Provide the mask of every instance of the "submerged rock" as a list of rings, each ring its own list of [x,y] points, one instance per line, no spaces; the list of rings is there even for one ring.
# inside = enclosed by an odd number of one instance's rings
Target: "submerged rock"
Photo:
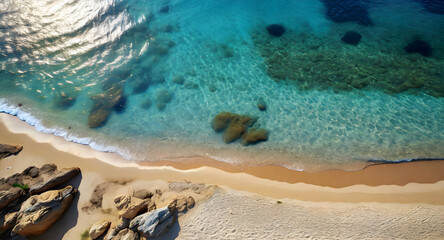
[[[100,236],[105,233],[105,232],[108,228],[110,225],[112,223],[106,220],[102,220],[94,224],[93,225],[90,229],[89,231],[89,235],[91,239],[95,239],[99,237]]]
[[[416,40],[410,43],[404,48],[407,53],[418,53],[426,57],[430,57],[432,54],[432,48],[428,42],[421,40]]]
[[[244,115],[240,115],[227,112],[222,112],[215,116],[213,123],[213,129],[218,132],[224,130],[224,142],[228,143],[232,142],[238,139],[246,132],[247,128],[251,127],[257,120],[256,118],[250,116]]]
[[[173,76],[172,81],[175,83],[181,85],[183,85],[185,81],[184,77],[182,75],[178,75],[174,77]]]
[[[123,87],[119,84],[115,84],[108,88],[105,93],[96,95],[90,98],[93,100],[93,106],[90,112],[88,119],[88,126],[91,128],[97,128],[103,126],[106,122],[110,114],[113,110],[119,112],[123,111],[126,105],[126,98],[123,94]]]
[[[357,32],[353,31],[350,31],[348,32],[340,39],[344,42],[351,45],[357,45],[360,41],[362,39],[362,35]]]
[[[283,35],[286,31],[284,27],[282,25],[278,24],[271,24],[266,27],[266,29],[270,35],[277,37],[279,37]]]
[[[68,186],[63,189],[59,190],[48,191],[41,194],[32,196],[23,203],[18,213],[17,222],[12,231],[22,236],[37,235],[43,233],[53,225],[64,213],[68,209],[77,190],[70,186]]]
[[[263,97],[259,98],[257,102],[257,106],[260,111],[266,111],[267,107],[265,102],[263,98],[261,98]]]
[[[259,142],[268,140],[268,132],[266,129],[260,128],[262,129],[255,129],[249,130],[242,136],[242,140],[241,141],[243,145],[246,145],[255,144]]]
[[[0,160],[7,157],[14,155],[17,155],[22,151],[23,147],[24,146],[16,145],[0,144]]]
[[[64,93],[58,94],[60,95],[55,96],[54,101],[54,105],[58,108],[62,109],[66,109],[74,105],[75,101],[76,101],[76,97],[74,96],[70,96]]]
[[[138,231],[143,237],[150,238],[158,237],[164,234],[175,222],[177,217],[176,213],[172,211],[167,207],[163,207],[154,211],[143,214],[136,217],[132,220],[129,227]]]

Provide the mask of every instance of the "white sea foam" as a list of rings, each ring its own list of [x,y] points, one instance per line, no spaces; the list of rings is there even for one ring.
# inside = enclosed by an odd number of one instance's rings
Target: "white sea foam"
[[[32,126],[34,126],[37,131],[44,133],[62,137],[66,140],[72,142],[90,146],[92,148],[98,151],[105,152],[116,153],[128,160],[130,160],[130,153],[126,152],[115,146],[109,146],[98,143],[87,137],[78,137],[68,132],[64,129],[60,128],[49,128],[43,125],[42,122],[31,114],[23,110],[19,107],[12,104],[7,101],[7,99],[0,98],[0,113],[6,113],[11,115],[16,116],[21,120]]]

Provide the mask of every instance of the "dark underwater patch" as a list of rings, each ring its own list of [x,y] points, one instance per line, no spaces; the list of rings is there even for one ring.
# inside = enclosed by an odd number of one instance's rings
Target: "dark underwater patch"
[[[277,37],[278,37],[282,36],[285,32],[286,31],[284,27],[282,25],[278,24],[271,24],[266,27],[267,32],[271,35]]]
[[[322,0],[327,9],[326,16],[333,21],[338,22],[355,22],[362,25],[369,26],[374,24],[370,17],[368,11],[368,4],[369,0],[365,1],[361,0]]]
[[[442,0],[418,0],[421,4],[428,12],[438,14],[444,14],[444,1]]]
[[[402,54],[402,52],[390,52],[383,54],[378,50],[365,46],[360,50],[351,49],[338,41],[332,41],[331,37],[311,35],[305,32],[301,33],[288,32],[280,38],[276,38],[260,30],[251,33],[254,44],[264,59],[266,73],[270,78],[279,83],[296,85],[301,90],[332,90],[336,93],[362,89],[383,91],[388,94],[408,93],[413,94],[426,94],[436,97],[444,97],[444,85],[441,81],[444,77],[444,70],[442,60],[429,57],[424,57],[420,55]]]
[[[430,57],[432,54],[432,48],[428,42],[421,40],[414,40],[414,41],[410,43],[404,48],[407,53],[418,53],[426,57]]]
[[[353,31],[349,31],[340,39],[344,42],[351,45],[357,45],[360,41],[362,39],[362,35],[357,32]]]

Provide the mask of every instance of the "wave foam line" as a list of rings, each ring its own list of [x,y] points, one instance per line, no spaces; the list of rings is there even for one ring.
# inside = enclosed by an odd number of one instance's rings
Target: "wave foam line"
[[[103,145],[93,141],[91,138],[85,137],[81,138],[76,136],[69,133],[65,130],[60,128],[48,128],[43,125],[42,122],[31,114],[20,109],[20,107],[16,107],[9,103],[6,99],[0,98],[0,113],[6,113],[17,117],[28,124],[35,127],[37,131],[44,133],[51,134],[62,137],[66,140],[72,142],[90,146],[92,149],[103,152],[116,153],[128,160],[130,160],[130,154],[126,153],[117,147],[113,146],[109,146]]]

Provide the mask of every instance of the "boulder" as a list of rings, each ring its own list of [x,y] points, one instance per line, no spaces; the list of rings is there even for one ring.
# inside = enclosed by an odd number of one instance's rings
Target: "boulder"
[[[8,157],[12,155],[17,155],[22,151],[23,147],[24,146],[16,145],[0,144],[0,159],[2,159]]]
[[[11,203],[16,200],[21,196],[25,194],[23,190],[20,188],[12,187],[8,189],[0,191],[0,209],[1,209],[7,206]]]
[[[0,215],[0,235],[4,233],[6,231],[12,228],[15,224],[18,214],[18,212],[11,212],[13,213],[8,213],[4,215]]]
[[[256,119],[248,116],[247,116],[238,115],[233,118],[228,127],[225,131],[224,135],[224,139],[225,143],[229,143],[234,141],[241,137],[246,131],[248,127],[252,126],[256,121]]]
[[[53,225],[64,213],[70,205],[77,190],[70,186],[63,188],[64,189],[48,191],[41,194],[32,196],[23,203],[18,213],[16,225],[14,227],[12,231],[17,234],[22,236],[37,235],[43,233]]]
[[[154,211],[145,213],[134,218],[131,222],[129,227],[132,229],[137,230],[143,237],[147,238],[151,238],[160,236],[163,234],[175,223],[177,216],[176,212],[172,212],[168,207],[164,207]]]
[[[233,142],[242,136],[246,132],[247,128],[253,125],[257,120],[256,118],[245,115],[234,114],[227,112],[222,112],[215,116],[213,123],[213,129],[216,131],[220,131],[225,129],[224,136],[224,141],[227,143]]]
[[[24,195],[24,191],[22,189],[18,188],[10,188],[12,189],[1,191],[0,192],[0,209],[1,209],[7,206],[11,203],[19,198],[20,198],[20,196]]]
[[[114,240],[136,240],[140,239],[140,237],[138,233],[130,229],[127,228],[120,230],[115,236],[113,239]]]
[[[51,188],[61,184],[69,180],[74,177],[80,173],[80,169],[76,167],[72,167],[74,168],[68,168],[62,169],[54,176],[52,176],[44,177],[44,181],[40,183],[36,184],[30,186],[30,192],[31,194],[35,194],[43,192]],[[49,167],[44,168],[45,164],[40,171],[42,174],[47,173],[49,172],[47,171],[53,171],[48,169]]]
[[[100,236],[105,233],[105,232],[108,228],[110,225],[112,223],[106,220],[103,220],[96,223],[90,228],[89,235],[92,238],[90,239],[95,239],[99,237]]]
[[[170,210],[170,211],[174,212],[176,211],[180,213],[185,212],[190,209],[194,207],[195,203],[195,199],[190,196],[186,197],[187,196],[175,196],[173,201],[168,205],[168,207]]]
[[[119,215],[125,218],[134,218],[141,210],[146,209],[150,201],[150,199],[141,199],[128,195],[120,195],[114,199],[118,212]]]
[[[135,192],[134,192],[133,196],[140,199],[144,199],[151,198],[153,195],[153,193],[147,190],[143,189],[139,190]]]

